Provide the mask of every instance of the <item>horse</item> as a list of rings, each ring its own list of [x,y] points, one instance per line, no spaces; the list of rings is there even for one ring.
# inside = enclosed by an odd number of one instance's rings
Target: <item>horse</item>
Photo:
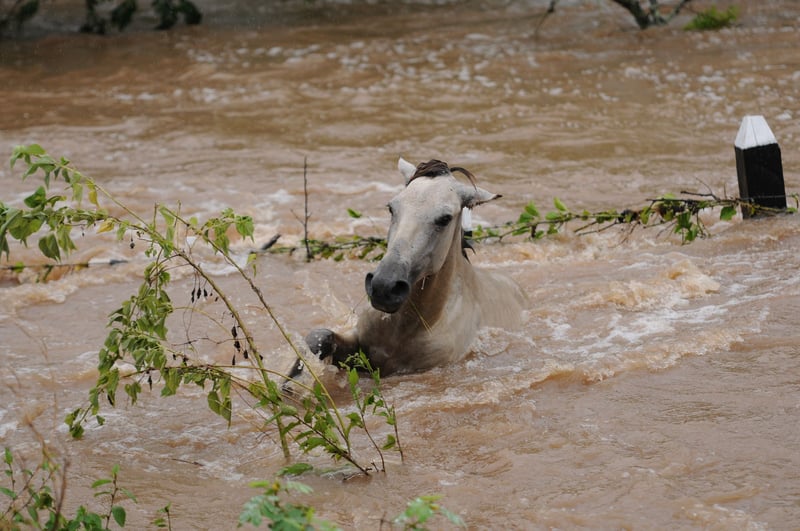
[[[397,167],[405,180],[405,188],[387,204],[391,218],[385,252],[376,269],[365,276],[365,289],[371,304],[360,311],[355,328],[340,333],[324,328],[312,330],[305,339],[309,349],[322,360],[329,358],[338,366],[360,350],[365,354],[371,366],[383,375],[422,371],[462,360],[469,352],[471,345],[481,327],[515,328],[519,326],[527,300],[525,293],[512,279],[500,273],[473,267],[465,251],[472,246],[464,238],[462,218],[470,209],[501,197],[477,186],[473,174],[461,167],[450,167],[445,162],[434,160],[415,166],[400,157]],[[303,362],[299,359],[289,375],[291,380],[303,371]],[[453,171],[467,176],[470,184],[463,183],[454,177]]]

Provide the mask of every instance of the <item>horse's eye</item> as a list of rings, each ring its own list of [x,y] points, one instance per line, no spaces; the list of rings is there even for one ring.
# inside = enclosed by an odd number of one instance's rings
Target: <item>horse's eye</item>
[[[387,207],[389,212],[391,216],[394,216],[394,210],[391,204],[388,204]]]
[[[449,214],[445,214],[436,218],[434,223],[439,227],[446,227],[452,221],[453,217],[453,216]]]

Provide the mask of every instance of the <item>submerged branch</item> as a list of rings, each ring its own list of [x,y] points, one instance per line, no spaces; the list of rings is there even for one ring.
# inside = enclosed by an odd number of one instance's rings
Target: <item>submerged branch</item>
[[[535,240],[558,233],[572,222],[584,222],[571,230],[577,236],[599,233],[622,225],[627,228],[626,238],[638,228],[665,227],[680,235],[684,244],[700,237],[708,237],[708,231],[698,214],[716,208],[720,209],[719,219],[729,220],[739,211],[745,211],[750,215],[772,215],[782,213],[793,213],[800,209],[800,194],[787,194],[786,198],[794,201],[795,206],[784,210],[769,208],[738,198],[722,198],[712,192],[705,193],[681,191],[682,198],[667,195],[649,200],[649,205],[636,209],[573,212],[556,199],[556,209],[542,217],[533,203],[528,203],[517,221],[486,227],[480,226],[469,235],[469,241],[485,243],[502,243],[513,237]],[[258,249],[249,251],[250,256],[265,254],[292,254],[302,248],[307,257],[318,257],[340,261],[346,258],[374,261],[380,260],[386,249],[385,237],[353,235],[335,237],[330,241],[308,238],[305,232],[306,237],[300,241],[300,245],[277,245],[280,235],[276,235]],[[27,270],[36,272],[36,281],[45,282],[54,270],[64,269],[70,272],[91,268],[124,264],[124,259],[98,262],[32,264],[19,263],[0,266],[0,275],[4,271],[17,276]],[[244,277],[274,323],[277,319],[259,289],[243,268],[232,262],[238,273]],[[295,346],[286,331],[277,323],[288,344],[302,358],[302,351]]]
[[[677,198],[669,194],[650,200],[647,206],[635,209],[572,212],[558,199],[553,200],[556,210],[548,212],[542,217],[533,201],[527,204],[517,220],[502,225],[485,227],[480,226],[468,236],[471,241],[489,243],[501,243],[511,237],[522,236],[529,240],[537,240],[566,228],[569,223],[576,221],[585,222],[571,231],[578,236],[606,231],[617,226],[629,227],[629,234],[638,227],[645,228],[663,226],[680,235],[684,244],[699,238],[710,235],[699,216],[701,212],[720,208],[720,219],[729,220],[739,211],[745,211],[750,215],[771,215],[781,213],[795,213],[800,207],[800,195],[793,194],[786,197],[795,201],[795,207],[782,210],[766,207],[738,198],[720,198],[716,194],[681,191],[682,195],[690,197]],[[386,249],[386,239],[381,237],[352,235],[335,237],[334,241],[304,240],[304,244],[310,246],[313,255],[338,261],[347,257],[379,261]],[[261,252],[292,254],[298,246],[283,246],[273,245]]]

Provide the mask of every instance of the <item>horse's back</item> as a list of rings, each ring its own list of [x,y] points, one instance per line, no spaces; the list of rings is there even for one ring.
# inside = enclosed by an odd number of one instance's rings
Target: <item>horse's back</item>
[[[476,292],[481,315],[480,326],[485,327],[494,327],[512,329],[517,328],[521,325],[523,313],[528,305],[528,297],[519,285],[510,277],[500,272],[476,268],[475,272],[476,282],[473,288]]]

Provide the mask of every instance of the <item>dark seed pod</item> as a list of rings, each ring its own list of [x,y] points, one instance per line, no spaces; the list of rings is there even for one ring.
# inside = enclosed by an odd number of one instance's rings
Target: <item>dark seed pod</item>
[[[249,359],[249,354],[246,348],[243,352],[243,355],[244,359]]]
[[[231,334],[234,339],[238,338],[237,337],[237,328],[235,324],[231,329]]]
[[[236,364],[236,357],[235,355],[232,357],[232,361],[231,363],[234,367]]]
[[[241,345],[238,339],[234,341],[234,347],[237,352],[240,352],[241,350]]]

